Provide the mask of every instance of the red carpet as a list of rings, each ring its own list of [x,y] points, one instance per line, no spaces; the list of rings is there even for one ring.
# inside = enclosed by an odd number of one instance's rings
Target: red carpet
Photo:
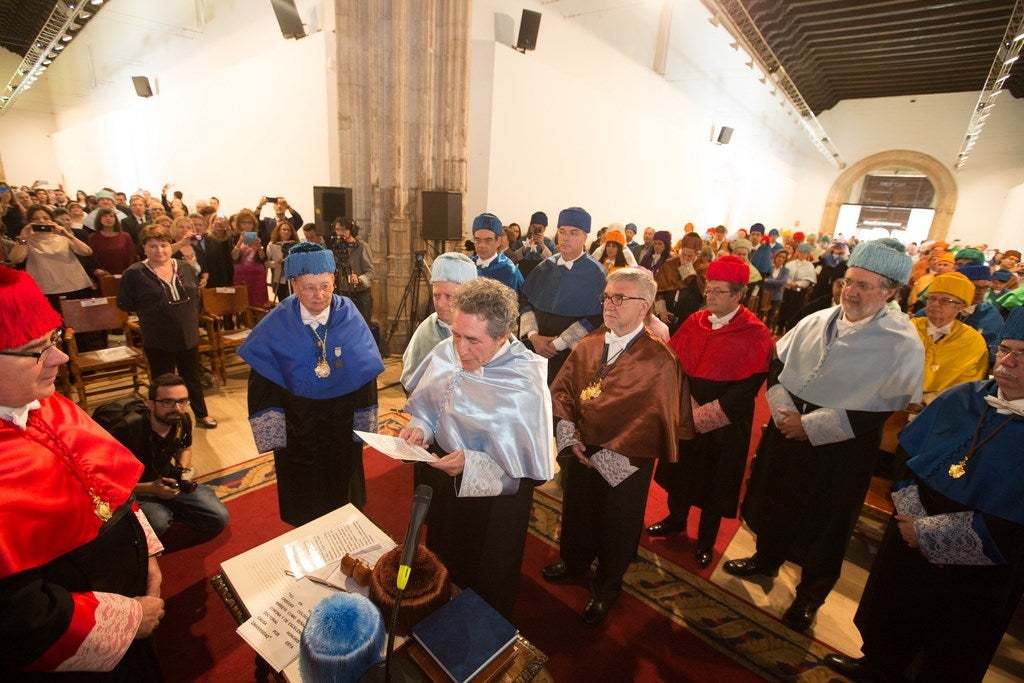
[[[548,669],[556,681],[587,680],[638,681],[757,681],[762,679],[627,593],[622,596],[608,622],[599,630],[584,628],[579,618],[588,593],[580,586],[551,586],[540,580],[540,567],[557,558],[557,551],[531,534],[528,538],[514,620],[524,636],[549,656]],[[163,594],[167,602],[167,615],[156,635],[157,649],[168,681],[207,681],[248,680],[252,678],[255,654],[235,633],[234,621],[207,579],[219,571],[220,562],[289,530],[278,518],[275,486],[269,486],[227,501],[232,523],[221,536],[205,544],[164,556],[161,562],[164,575]],[[412,490],[412,468],[368,452],[365,459],[370,500],[364,512],[383,529],[399,540],[404,536]],[[657,552],[674,552],[682,565],[693,553],[675,539],[655,544]],[[654,521],[660,513],[652,508],[659,492],[664,506],[664,493],[654,486],[647,515]]]

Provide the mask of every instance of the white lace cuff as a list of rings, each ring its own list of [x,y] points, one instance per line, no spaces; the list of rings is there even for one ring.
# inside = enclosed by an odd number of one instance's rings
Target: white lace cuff
[[[143,529],[147,544],[147,552],[150,557],[160,554],[164,551],[164,547],[144,514],[137,504],[133,504],[133,511]]]
[[[132,643],[142,620],[143,612],[141,604],[132,598],[112,593],[95,592],[88,594],[75,594],[75,611],[92,609],[93,623],[82,639],[75,653],[56,667],[56,671],[78,671],[109,672],[116,666]],[[87,620],[76,620],[73,616],[70,628],[87,627]]]
[[[590,460],[594,467],[610,486],[615,487],[639,469],[632,465],[627,457],[604,448],[590,456]]]
[[[573,445],[582,443],[578,436],[574,423],[560,418],[556,426],[556,444],[557,452],[559,453]]]
[[[285,448],[287,444],[285,411],[281,408],[271,408],[249,416],[249,422],[259,454],[275,450]]]
[[[539,328],[536,319],[536,314],[532,311],[525,311],[520,317],[520,338],[524,339],[528,339],[531,334],[539,333]]]
[[[559,350],[572,349],[585,337],[591,332],[581,322],[577,321],[570,326],[557,337],[553,343]]]
[[[497,496],[506,493],[514,493],[518,488],[518,480],[511,480],[499,466],[486,453],[464,449],[465,466],[462,473],[461,484],[458,491],[458,497],[482,497]],[[509,492],[505,491],[505,487],[514,484],[513,490]]]
[[[707,433],[721,428],[731,424],[731,421],[725,413],[717,399],[706,404],[700,405],[691,397],[691,403],[695,429],[699,433]]]
[[[817,446],[840,442],[854,438],[854,434],[845,411],[826,408],[820,408],[802,416],[801,419],[803,428],[811,444]]]
[[[372,433],[377,433],[378,429],[378,406],[375,404],[371,406],[355,410],[353,417],[353,429],[360,431]],[[353,434],[353,441],[361,441],[358,437]]]
[[[942,565],[985,565],[1004,564],[1005,560],[995,547],[991,549],[996,557],[992,557],[986,550],[986,544],[974,526],[976,513],[971,511],[966,511],[918,518],[914,522],[915,530],[920,550],[930,563]]]
[[[894,489],[891,494],[896,514],[904,515],[912,517],[926,517],[927,513],[922,504],[920,498],[918,485],[915,483],[906,486]]]
[[[773,421],[778,424],[784,419],[779,410],[786,409],[795,412],[799,412],[788,391],[780,382],[767,389],[766,396],[772,416]]]

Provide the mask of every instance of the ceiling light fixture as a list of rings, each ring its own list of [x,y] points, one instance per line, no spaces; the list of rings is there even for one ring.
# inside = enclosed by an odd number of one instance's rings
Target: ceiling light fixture
[[[1021,41],[1024,37],[1024,0],[1017,0],[1014,4],[1005,32],[998,46],[986,80],[979,94],[978,100],[967,126],[967,132],[958,152],[954,167],[958,171],[966,164],[970,151],[976,143],[982,127],[994,109],[997,97],[1004,91],[1002,85],[1009,77],[1010,66],[1019,59],[1022,46]]]

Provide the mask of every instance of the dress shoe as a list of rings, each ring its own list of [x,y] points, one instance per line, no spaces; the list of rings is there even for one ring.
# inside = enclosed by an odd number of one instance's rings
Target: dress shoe
[[[649,536],[656,537],[663,537],[673,533],[685,531],[686,527],[685,521],[679,521],[670,517],[666,518],[647,527],[646,531]]]
[[[605,620],[614,601],[607,601],[592,597],[586,606],[582,614],[582,619],[584,624],[590,627],[595,627],[601,624]]]
[[[572,571],[564,561],[557,561],[544,566],[541,571],[542,578],[549,583],[560,584],[569,583],[582,582],[584,576],[584,572]]]
[[[218,425],[217,421],[213,418],[209,416],[203,418],[196,421],[196,426],[206,429],[215,429]]]
[[[778,573],[778,566],[769,566],[755,554],[753,557],[727,561],[723,566],[725,572],[738,577],[761,576],[770,577],[776,577]]]
[[[857,658],[835,653],[827,654],[824,658],[825,663],[832,669],[848,678],[855,680],[870,680],[874,677],[866,658]]]
[[[811,603],[801,597],[797,597],[783,615],[782,620],[785,625],[794,630],[801,632],[805,631],[810,627],[814,620],[819,606]]]
[[[708,567],[712,560],[712,549],[698,548],[695,553],[695,560],[698,567],[702,569]]]

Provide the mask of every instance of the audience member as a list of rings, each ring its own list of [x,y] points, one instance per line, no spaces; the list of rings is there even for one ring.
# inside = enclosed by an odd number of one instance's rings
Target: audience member
[[[518,294],[522,287],[524,280],[521,273],[514,263],[503,254],[498,252],[499,241],[503,234],[503,229],[499,218],[489,213],[483,213],[475,218],[472,225],[472,231],[476,254],[473,258],[480,276],[490,278],[502,283]]]
[[[670,248],[672,243],[671,234],[667,231],[656,231],[653,237],[651,248],[645,251],[643,258],[639,262],[639,266],[648,270],[655,276],[656,276],[660,269],[671,256]]]
[[[676,255],[667,260],[656,276],[658,296],[655,306],[655,311],[660,319],[669,326],[670,333],[674,334],[681,324],[693,313],[702,307],[704,300],[705,272],[709,262],[701,262],[697,257],[703,245],[699,236],[692,232],[684,235],[679,243]]]
[[[244,208],[236,217],[236,222],[241,232],[231,250],[231,256],[233,263],[233,284],[238,285],[243,284],[247,287],[249,306],[263,306],[268,302],[267,271],[265,263],[266,257],[261,237],[255,232],[256,224],[255,214]],[[272,230],[267,233],[268,239]]]
[[[358,238],[360,228],[353,219],[339,216],[333,223],[333,234],[327,236],[326,244],[333,253],[337,266],[336,283],[336,292],[351,299],[368,325],[371,324],[373,302],[371,286],[375,273],[370,245]]]
[[[304,224],[301,215],[292,207],[284,197],[269,198],[263,195],[258,203],[254,212],[256,218],[258,219],[264,206],[269,202],[274,204],[274,217],[260,219],[257,227],[251,228],[258,231],[261,242],[267,243],[273,230],[280,221],[288,221],[297,232]]]
[[[116,208],[113,193],[105,188],[97,192],[95,196],[96,207],[91,209],[83,220],[83,225],[90,230],[97,230],[95,223],[99,209],[104,208],[115,210],[118,221],[123,221],[128,215]]]
[[[131,236],[122,229],[113,209],[100,209],[97,214],[96,231],[88,235],[89,246],[92,251],[91,258],[92,276],[97,279],[109,275],[121,275],[127,267],[139,260],[137,248]]]
[[[52,210],[45,206],[32,205],[27,212],[27,222],[16,240],[16,244],[8,255],[11,261],[16,264],[25,263],[25,269],[34,279],[55,311],[60,312],[59,298],[79,299],[92,296],[92,282],[77,256],[87,257],[92,254],[91,248],[75,236],[72,231],[54,221]]]
[[[274,302],[276,303],[286,298],[291,294],[288,283],[283,277],[283,267],[284,259],[291,248],[298,243],[297,235],[291,224],[285,221],[278,223],[271,235],[270,242],[267,246],[267,266],[270,272],[272,290],[274,291]]]
[[[540,210],[532,214],[527,232],[523,237],[519,246],[522,256],[522,260],[531,261],[540,261],[551,257],[556,251],[555,243],[550,239],[544,236],[548,223],[547,215]]]

